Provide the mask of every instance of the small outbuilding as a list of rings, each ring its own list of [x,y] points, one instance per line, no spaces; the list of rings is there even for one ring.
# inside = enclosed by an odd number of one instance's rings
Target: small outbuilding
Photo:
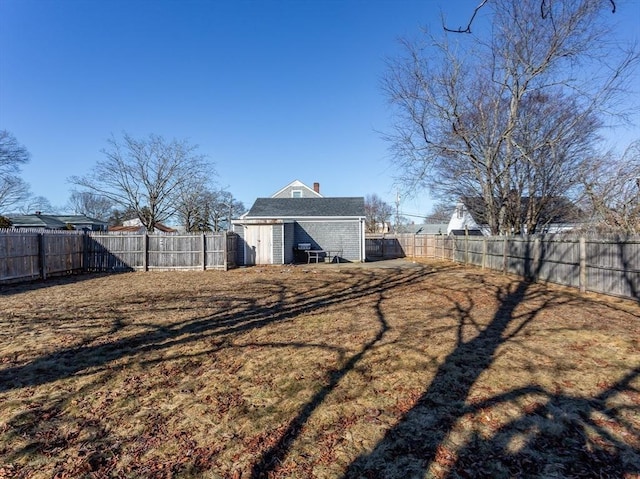
[[[238,264],[245,265],[274,264],[287,264],[297,262],[322,261],[343,262],[359,262],[365,260],[365,226],[364,197],[323,197],[319,191],[319,185],[315,183],[313,189],[296,180],[269,198],[258,198],[248,212],[240,218],[232,220],[234,232],[239,235]]]

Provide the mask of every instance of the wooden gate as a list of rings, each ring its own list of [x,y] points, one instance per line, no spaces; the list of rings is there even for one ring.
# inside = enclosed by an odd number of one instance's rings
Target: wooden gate
[[[245,265],[259,265],[272,264],[272,247],[273,229],[272,225],[249,225],[246,230],[245,235]]]

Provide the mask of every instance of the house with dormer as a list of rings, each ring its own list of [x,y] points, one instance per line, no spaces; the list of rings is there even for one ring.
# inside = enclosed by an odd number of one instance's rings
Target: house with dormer
[[[268,197],[257,198],[249,211],[239,218],[232,220],[233,230],[240,238],[237,262],[242,265],[277,264],[288,264],[310,259],[308,251],[316,252],[315,260],[343,261],[356,262],[365,261],[365,226],[364,197],[326,197],[321,194],[319,183],[314,183],[312,189],[300,181],[295,180]]]

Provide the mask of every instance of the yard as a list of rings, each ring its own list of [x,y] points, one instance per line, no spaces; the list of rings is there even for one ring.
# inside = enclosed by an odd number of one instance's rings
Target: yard
[[[640,305],[631,301],[580,293],[558,286],[524,283],[517,278],[442,262],[406,263],[403,268],[371,268],[336,265],[251,268],[220,272],[161,272],[82,276],[0,288],[0,478],[132,477],[157,478],[276,478],[640,477]]]

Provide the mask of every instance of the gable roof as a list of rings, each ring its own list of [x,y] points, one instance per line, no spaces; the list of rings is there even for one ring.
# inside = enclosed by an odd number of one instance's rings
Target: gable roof
[[[244,218],[290,218],[313,217],[364,217],[364,197],[331,197],[329,198],[258,198]]]
[[[291,190],[303,190],[302,196],[305,197],[321,198],[323,197],[319,192],[314,190],[298,180],[295,180],[290,183],[273,194],[270,198],[291,198]]]

